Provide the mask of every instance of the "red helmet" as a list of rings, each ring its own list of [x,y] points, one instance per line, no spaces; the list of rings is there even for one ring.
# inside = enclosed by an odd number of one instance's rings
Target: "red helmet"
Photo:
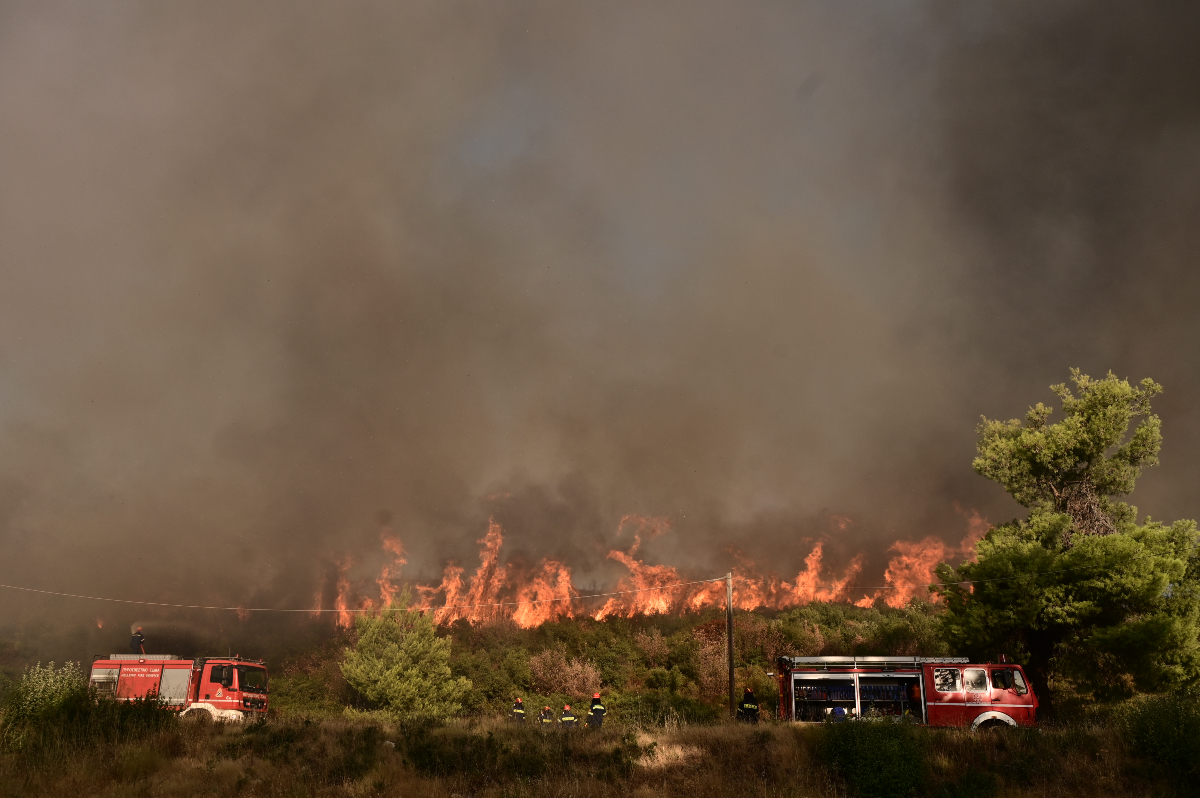
[[[598,692],[594,694],[593,698],[599,698],[601,697],[599,692]]]
[[[516,703],[522,703],[522,698],[518,697],[516,699]]]
[[[564,710],[570,711],[570,706],[568,705],[564,705]]]

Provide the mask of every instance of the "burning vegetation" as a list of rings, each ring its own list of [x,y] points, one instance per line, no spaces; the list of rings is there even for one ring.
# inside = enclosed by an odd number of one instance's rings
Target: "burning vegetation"
[[[628,515],[621,519],[617,536],[633,539],[628,548],[609,550],[607,557],[628,569],[610,592],[584,595],[573,584],[571,566],[548,556],[531,568],[503,560],[504,530],[493,517],[480,543],[479,566],[468,578],[464,567],[450,560],[437,584],[415,584],[414,608],[432,612],[436,623],[443,626],[462,619],[475,623],[509,621],[526,630],[551,621],[582,618],[598,620],[700,612],[725,605],[725,580],[699,580],[670,565],[647,563],[642,556],[642,542],[670,531],[668,519]],[[858,584],[867,556],[856,553],[844,567],[836,570],[825,561],[826,540],[812,541],[802,569],[790,579],[756,569],[754,562],[744,561],[733,569],[733,604],[739,610],[783,610],[816,601],[871,606],[881,600],[892,608],[902,608],[915,598],[925,598],[938,563],[972,557],[975,544],[988,529],[987,521],[974,512],[967,514],[969,532],[956,547],[932,536],[919,541],[896,540],[888,550],[891,554],[881,586],[863,587]],[[348,575],[354,560],[345,555],[336,560],[334,608],[338,627],[349,628],[356,612],[372,612],[391,603],[400,591],[400,573],[407,562],[404,545],[389,526],[382,527],[380,538],[386,561],[374,581],[379,597],[369,582],[353,582]],[[314,618],[327,611],[323,603],[328,584],[322,583],[315,594]],[[851,520],[834,516],[836,531],[845,531]]]

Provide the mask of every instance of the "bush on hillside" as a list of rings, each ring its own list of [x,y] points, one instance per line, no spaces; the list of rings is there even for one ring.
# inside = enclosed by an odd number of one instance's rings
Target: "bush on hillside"
[[[792,652],[802,655],[902,655],[941,656],[949,653],[939,627],[939,607],[925,602],[913,601],[906,607],[899,609],[883,606],[862,608],[851,605],[815,602],[782,613],[776,620]]]
[[[66,662],[59,668],[52,662],[45,666],[38,664],[27,669],[18,683],[6,696],[3,718],[0,722],[0,746],[3,750],[46,759],[69,752],[105,744],[131,741],[161,730],[176,720],[175,713],[159,704],[158,700],[117,701],[98,697],[88,686],[83,668],[77,663]]]
[[[1200,692],[1194,690],[1167,695],[1143,696],[1129,703],[1121,718],[1124,733],[1132,748],[1143,757],[1160,765],[1183,783],[1192,784],[1200,773]],[[1192,794],[1199,792],[1200,788],[1192,787]]]
[[[716,707],[681,694],[656,690],[617,694],[605,700],[610,717],[641,726],[653,726],[714,723],[726,714],[727,710],[723,707]]]
[[[578,659],[567,658],[564,647],[556,646],[545,650],[529,659],[529,668],[535,687],[544,694],[562,694],[589,697],[601,689],[601,679],[599,671],[592,663]]]
[[[817,755],[846,782],[852,793],[863,798],[904,798],[919,794],[924,784],[925,757],[921,743],[912,727],[888,721],[862,721],[824,724],[817,746]]]
[[[406,591],[398,603],[391,604],[378,615],[360,614],[356,621],[357,643],[345,651],[341,669],[346,681],[372,703],[399,719],[423,718],[442,719],[459,713],[462,709],[461,701],[471,688],[470,679],[453,676],[449,665],[451,640],[438,637],[432,619],[423,613],[407,609],[409,597]]]

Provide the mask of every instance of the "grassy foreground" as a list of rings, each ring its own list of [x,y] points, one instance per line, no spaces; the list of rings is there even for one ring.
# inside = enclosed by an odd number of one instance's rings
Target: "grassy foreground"
[[[1184,771],[1135,750],[1125,726],[1106,720],[1085,720],[1066,725],[984,733],[863,723],[804,727],[773,723],[750,726],[725,723],[644,727],[615,721],[599,731],[515,727],[497,719],[462,720],[440,728],[398,726],[369,719],[291,719],[244,727],[185,721],[148,729],[142,738],[95,745],[54,745],[52,754],[11,753],[0,756],[0,795],[9,796],[360,796],[383,795],[426,796],[805,796],[1031,796],[1186,795],[1191,783]]]

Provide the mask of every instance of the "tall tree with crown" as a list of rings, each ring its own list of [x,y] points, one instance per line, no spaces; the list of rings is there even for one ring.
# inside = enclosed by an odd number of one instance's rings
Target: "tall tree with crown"
[[[1063,419],[1050,424],[1053,409],[1038,402],[1023,420],[981,420],[975,471],[999,484],[1030,512],[1027,517],[992,528],[976,547],[976,559],[955,568],[942,564],[937,571],[941,585],[930,588],[945,600],[944,633],[951,646],[974,658],[995,660],[1005,652],[1024,665],[1045,708],[1050,709],[1050,678],[1067,680],[1097,696],[1165,689],[1200,678],[1200,562],[1195,521],[1179,520],[1167,526],[1148,517],[1139,523],[1137,508],[1119,500],[1131,492],[1142,469],[1157,464],[1162,439],[1160,419],[1151,413],[1150,401],[1162,388],[1149,378],[1135,386],[1111,373],[1099,381],[1072,369],[1073,392],[1065,383],[1050,387],[1061,401]],[[1140,419],[1127,440],[1129,424]]]

